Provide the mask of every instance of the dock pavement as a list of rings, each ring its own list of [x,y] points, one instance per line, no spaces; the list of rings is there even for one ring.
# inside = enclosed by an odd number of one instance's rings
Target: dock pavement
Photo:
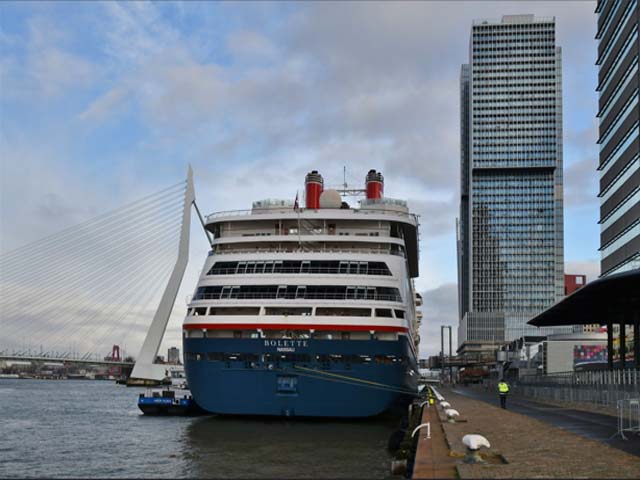
[[[442,393],[446,399],[460,414],[456,423],[449,423],[442,409],[438,407],[424,408],[422,421],[431,423],[431,438],[427,439],[423,428],[420,432],[413,473],[413,479],[430,478],[571,478],[640,478],[640,457],[545,422],[468,397],[443,389]],[[481,463],[466,463],[474,460],[462,442],[463,435],[473,433],[483,435],[491,444],[491,448],[481,450]]]

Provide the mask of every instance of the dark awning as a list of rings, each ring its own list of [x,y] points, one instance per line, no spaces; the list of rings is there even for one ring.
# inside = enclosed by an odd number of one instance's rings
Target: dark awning
[[[594,324],[606,324],[607,322],[632,324],[640,319],[640,268],[626,272],[603,277],[589,283],[541,313],[528,322],[531,325],[539,327]]]

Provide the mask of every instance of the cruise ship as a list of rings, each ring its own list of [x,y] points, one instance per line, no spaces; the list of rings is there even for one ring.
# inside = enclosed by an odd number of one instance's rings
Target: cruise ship
[[[214,414],[331,417],[370,417],[407,403],[416,395],[419,375],[417,361],[420,296],[414,290],[413,279],[418,276],[418,217],[410,212],[405,201],[383,197],[384,183],[382,173],[370,170],[361,189],[325,189],[322,175],[315,170],[306,175],[304,206],[290,200],[261,200],[253,203],[251,210],[219,212],[207,216],[204,223],[213,243],[193,295],[189,301],[183,331],[186,377],[195,402],[203,409]],[[353,207],[345,199],[357,203]]]

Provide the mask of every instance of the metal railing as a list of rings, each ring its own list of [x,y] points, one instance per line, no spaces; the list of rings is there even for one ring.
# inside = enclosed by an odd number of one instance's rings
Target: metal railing
[[[400,251],[393,251],[389,249],[371,249],[321,248],[314,248],[306,246],[305,247],[295,248],[272,247],[266,248],[256,247],[252,249],[234,249],[209,251],[209,256],[216,255],[254,254],[267,253],[335,253],[342,254],[389,255],[404,257],[404,252]]]
[[[272,214],[283,214],[289,216],[295,216],[308,210],[316,212],[318,210],[301,208],[297,211],[290,207],[279,207],[275,208],[262,208],[254,210],[253,209],[235,210],[215,212],[205,216],[205,222],[208,223],[213,220],[231,216],[240,216]],[[384,215],[406,217],[412,218],[417,223],[418,217],[416,214],[395,210],[388,210],[381,208],[351,208],[340,210],[342,212],[351,212],[357,215]]]
[[[640,397],[640,369],[634,369],[573,372],[555,374],[524,376],[519,378],[514,384],[514,394],[533,398],[582,403],[590,403],[615,407],[619,401],[631,399]]]

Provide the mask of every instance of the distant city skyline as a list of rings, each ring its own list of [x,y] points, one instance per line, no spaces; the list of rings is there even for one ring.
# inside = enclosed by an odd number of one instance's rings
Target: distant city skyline
[[[457,325],[455,220],[458,201],[459,115],[458,84],[459,65],[468,50],[468,31],[473,19],[529,12],[557,18],[557,43],[563,45],[565,194],[565,257],[568,273],[587,273],[591,279],[599,273],[597,210],[596,81],[595,2],[536,2],[284,3],[3,3],[0,21],[2,127],[0,134],[1,166],[0,249],[3,253],[122,205],[184,179],[187,161],[194,165],[197,201],[205,212],[246,208],[259,197],[296,198],[308,170],[319,169],[329,184],[341,184],[343,166],[347,166],[347,181],[360,185],[369,168],[378,168],[385,176],[388,196],[408,199],[411,208],[421,214],[421,276],[416,285],[425,298],[422,356],[438,352],[440,324]],[[190,262],[167,333],[166,345],[179,345],[185,297],[192,293],[207,246],[194,216]],[[141,338],[139,333],[126,344],[128,353]]]

